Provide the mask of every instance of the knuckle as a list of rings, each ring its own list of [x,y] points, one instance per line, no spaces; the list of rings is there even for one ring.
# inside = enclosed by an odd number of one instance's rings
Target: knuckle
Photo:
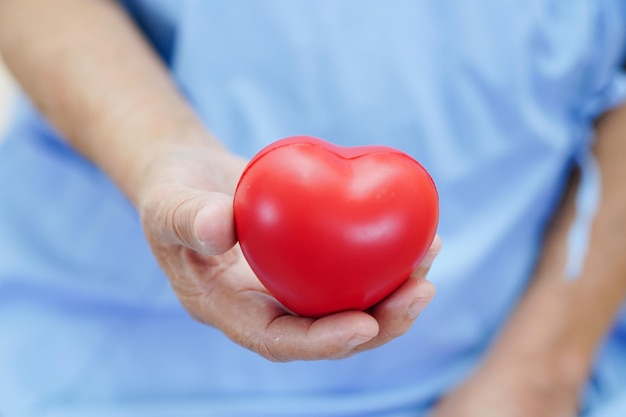
[[[186,207],[191,202],[187,199],[181,199],[178,203],[174,205],[168,210],[166,210],[165,219],[164,219],[167,230],[171,230],[174,236],[183,246],[192,247],[193,242],[192,237],[192,233],[190,233],[193,229],[193,218],[186,213]]]
[[[268,360],[275,363],[282,363],[290,361],[278,352],[277,348],[275,343],[269,342],[265,337],[252,336],[247,338],[243,345]]]
[[[409,330],[410,326],[409,324],[404,324],[401,326],[397,326],[390,329],[387,329],[383,331],[381,336],[387,340],[391,340],[399,337],[405,334]]]
[[[187,247],[193,247],[193,223],[195,219],[193,211],[189,209],[194,207],[194,196],[187,192],[178,192],[173,194],[164,190],[155,190],[150,197],[141,204],[140,211],[141,221],[145,230],[155,232],[157,236],[169,243],[181,244]]]
[[[290,361],[282,355],[280,355],[276,349],[276,344],[271,344],[266,341],[261,340],[257,340],[254,346],[255,346],[253,350],[263,357],[271,362],[279,363],[288,362]]]

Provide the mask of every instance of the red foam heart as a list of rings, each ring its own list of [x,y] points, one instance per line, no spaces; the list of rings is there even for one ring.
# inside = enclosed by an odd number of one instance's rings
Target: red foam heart
[[[280,140],[263,149],[249,162],[240,179],[234,198],[235,224],[238,237],[244,256],[263,285],[285,306],[295,313],[305,316],[318,317],[344,310],[365,310],[383,299],[406,280],[425,255],[435,235],[438,221],[438,198],[435,186],[427,171],[414,159],[398,150],[384,146],[340,147],[314,137],[298,136]]]

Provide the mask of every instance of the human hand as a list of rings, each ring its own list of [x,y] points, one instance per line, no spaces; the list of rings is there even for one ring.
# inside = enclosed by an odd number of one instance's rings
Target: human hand
[[[578,415],[578,400],[580,385],[575,379],[566,377],[570,373],[565,369],[558,369],[563,364],[557,360],[550,360],[546,357],[527,360],[518,360],[512,355],[500,355],[503,351],[492,356],[470,376],[470,378],[444,397],[435,407],[430,417],[573,417]]]
[[[307,360],[341,358],[382,345],[406,332],[418,315],[428,304],[434,295],[434,286],[424,278],[440,247],[440,240],[436,238],[428,254],[411,277],[390,296],[366,312],[354,311],[343,312],[316,319],[296,316],[284,308],[261,284],[248,266],[236,241],[232,208],[235,185],[245,165],[244,161],[223,151],[195,146],[168,151],[166,156],[155,162],[146,175],[138,205],[147,238],[158,261],[170,280],[174,290],[187,311],[199,321],[219,329],[235,342],[273,361]]]

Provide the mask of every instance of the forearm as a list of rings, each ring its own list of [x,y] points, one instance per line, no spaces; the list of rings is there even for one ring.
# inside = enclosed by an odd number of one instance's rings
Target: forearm
[[[517,359],[524,365],[533,361],[550,362],[554,373],[568,383],[581,384],[586,377],[598,345],[613,323],[615,316],[626,297],[626,195],[623,191],[623,180],[626,176],[626,105],[605,116],[599,123],[595,151],[602,177],[602,196],[592,228],[588,249],[581,275],[575,279],[567,279],[564,274],[567,257],[567,235],[575,214],[575,193],[577,181],[573,182],[547,234],[544,249],[533,280],[526,294],[494,348],[495,354]]]
[[[132,200],[137,202],[139,190],[146,170],[157,153],[176,143],[201,141],[203,146],[209,143],[219,149],[220,145],[206,133],[193,112],[181,97],[163,65],[135,28],[120,6],[113,1],[98,0],[0,0],[0,51],[15,77],[37,106],[76,149],[105,170]]]

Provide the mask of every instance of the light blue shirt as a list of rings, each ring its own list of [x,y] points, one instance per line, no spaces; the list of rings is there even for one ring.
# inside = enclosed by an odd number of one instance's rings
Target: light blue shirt
[[[364,416],[423,416],[434,402],[474,368],[524,291],[537,258],[545,226],[558,201],[571,168],[578,162],[585,168],[586,187],[592,200],[598,186],[589,157],[593,118],[623,99],[620,71],[626,37],[626,15],[623,2],[615,0],[498,0],[286,1],[223,1],[127,0],[126,6],[169,66],[179,86],[210,129],[234,151],[248,158],[269,142],[294,134],[315,135],[342,145],[385,144],[409,152],[430,171],[439,189],[441,214],[439,233],[445,245],[429,277],[439,286],[436,299],[407,334],[383,347],[342,361],[271,363],[232,343],[217,330],[195,323],[182,309],[149,251],[133,208],[99,170],[72,150],[23,102],[0,152],[0,411],[2,417],[43,416],[49,417]],[[619,322],[601,351],[583,403],[586,415],[600,417],[626,416],[626,324]],[[582,221],[571,250],[584,245],[586,221]],[[589,206],[582,195],[580,207]]]

